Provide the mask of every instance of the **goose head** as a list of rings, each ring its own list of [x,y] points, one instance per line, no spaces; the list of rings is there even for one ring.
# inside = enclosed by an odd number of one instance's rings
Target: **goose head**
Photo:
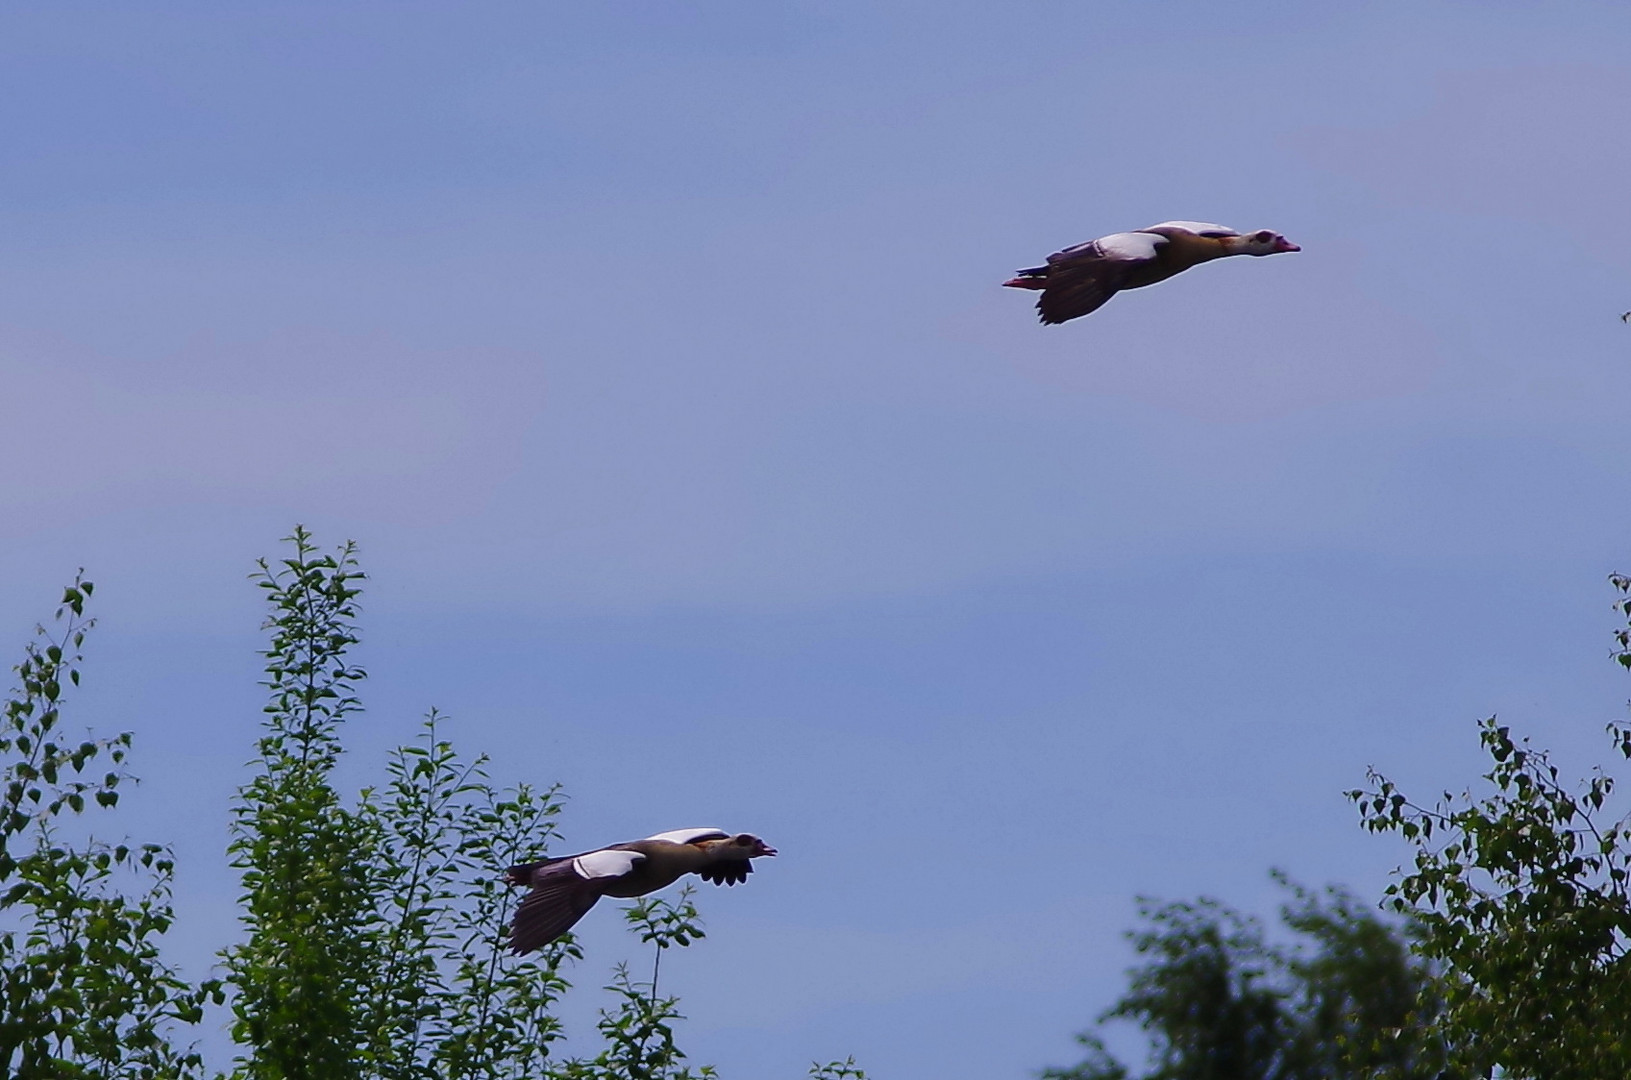
[[[1281,235],[1270,230],[1261,230],[1240,236],[1224,238],[1223,242],[1228,246],[1231,254],[1241,254],[1257,256],[1300,251],[1300,246],[1289,241]]]
[[[717,860],[747,860],[759,857],[776,855],[777,851],[753,834],[743,833],[724,839],[707,842],[707,849]]]

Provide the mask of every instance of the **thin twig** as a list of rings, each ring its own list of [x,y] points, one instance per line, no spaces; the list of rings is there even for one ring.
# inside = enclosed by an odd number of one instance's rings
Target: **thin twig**
[[[656,947],[656,952],[654,957],[653,976],[651,987],[651,1011],[654,1017],[656,1013],[657,990],[660,961],[663,950],[663,946],[659,942]]]

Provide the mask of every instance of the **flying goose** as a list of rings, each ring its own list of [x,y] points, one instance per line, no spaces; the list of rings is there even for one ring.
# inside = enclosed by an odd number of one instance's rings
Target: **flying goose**
[[[511,925],[509,948],[518,956],[547,945],[568,931],[602,896],[638,897],[668,886],[689,872],[717,884],[735,885],[752,872],[751,859],[778,853],[756,836],[747,833],[732,835],[715,828],[692,828],[660,833],[642,840],[618,844],[589,852],[509,867],[505,879],[514,886],[531,886],[518,907]]]
[[[1042,324],[1058,324],[1093,312],[1118,291],[1146,286],[1167,279],[1200,263],[1232,255],[1265,255],[1302,250],[1279,234],[1265,229],[1246,235],[1217,224],[1188,221],[1167,221],[1141,230],[1113,234],[1051,254],[1044,266],[1020,270],[1004,286],[1042,291],[1037,306]]]

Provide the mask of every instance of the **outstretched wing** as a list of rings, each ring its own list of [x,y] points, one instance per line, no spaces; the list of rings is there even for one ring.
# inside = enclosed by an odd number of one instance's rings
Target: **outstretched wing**
[[[1203,237],[1214,238],[1230,237],[1241,235],[1236,229],[1214,223],[1180,220],[1165,221],[1149,227],[1145,231],[1151,231],[1163,229],[1176,229],[1192,233]]]
[[[652,841],[664,841],[679,844],[693,843],[700,840],[709,839],[723,839],[730,835],[719,829],[706,827],[697,827],[658,833],[645,839]]]
[[[1094,312],[1125,285],[1133,273],[1156,260],[1161,247],[1169,242],[1166,237],[1148,232],[1131,232],[1114,234],[1052,254],[1048,260],[1047,283],[1036,305],[1043,324],[1057,324]]]
[[[539,864],[531,873],[531,890],[518,907],[511,925],[509,948],[513,954],[522,955],[548,944],[563,935],[593,907],[609,883],[628,874],[645,856],[639,852],[622,849],[607,849]]]
[[[1108,267],[1076,267],[1064,272],[1056,271],[1049,275],[1048,282],[1036,305],[1041,322],[1045,324],[1057,324],[1091,313],[1103,305],[1120,287],[1116,279],[1120,276]]]
[[[533,887],[517,908],[511,925],[509,947],[514,955],[524,955],[548,944],[563,935],[593,907],[601,894],[591,879],[585,879],[574,870],[569,862],[563,861],[536,870],[533,879]]]

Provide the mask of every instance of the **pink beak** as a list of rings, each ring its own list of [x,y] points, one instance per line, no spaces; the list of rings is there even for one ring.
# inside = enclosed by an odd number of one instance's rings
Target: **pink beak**
[[[1300,246],[1287,240],[1282,237],[1276,242],[1276,252],[1296,252],[1301,250]]]

